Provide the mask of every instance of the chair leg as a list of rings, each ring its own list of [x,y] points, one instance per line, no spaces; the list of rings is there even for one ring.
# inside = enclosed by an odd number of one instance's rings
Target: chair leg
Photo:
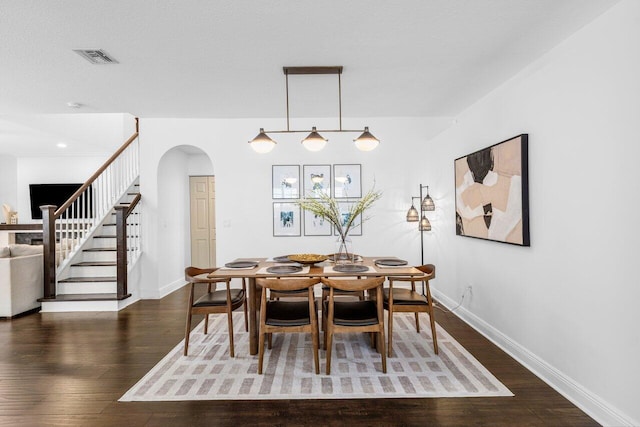
[[[416,328],[417,333],[421,332],[420,331],[420,326],[418,312],[415,312],[414,314],[415,318]]]
[[[206,334],[208,333],[208,329],[209,313],[205,314],[205,321],[204,330],[204,334]]]
[[[186,323],[185,339],[184,352],[184,356],[188,356],[188,348],[190,335],[192,315],[190,309],[187,314]]]
[[[434,354],[438,354],[437,334],[436,331],[435,317],[432,308],[432,310],[429,314],[431,326],[432,335],[434,350]]]
[[[393,329],[393,310],[391,305],[389,306],[388,315],[388,356],[392,358],[392,351]]]
[[[244,314],[245,328],[245,332],[248,332],[248,317],[247,304],[247,300],[245,297],[244,304]]]
[[[227,313],[228,317],[228,329],[230,344],[230,357],[234,357],[234,348],[233,327],[233,315],[232,311],[229,310]]]
[[[248,332],[249,328],[248,327],[248,302],[246,286],[245,278],[242,278],[242,288],[244,292],[245,297],[244,298],[244,312],[245,328],[245,332]]]
[[[263,367],[264,347],[264,336],[265,334],[263,330],[260,330],[259,337],[259,357],[258,370],[258,374],[262,374],[263,372]]]
[[[387,355],[385,347],[384,327],[382,327],[379,333],[380,349],[380,351],[382,359],[382,365],[383,373],[387,374],[387,368],[386,357]]]
[[[323,341],[323,349],[327,350],[327,334],[328,336],[327,329],[327,323],[326,314],[323,310],[322,317],[322,321]]]
[[[328,375],[330,374],[331,366],[331,358],[332,342],[333,334],[332,327],[328,325],[327,326],[327,330],[325,330],[326,348],[326,374]]]
[[[319,375],[320,369],[319,354],[319,334],[317,321],[316,320],[315,328],[312,332],[313,349],[314,355],[315,373]]]
[[[268,333],[268,349],[272,349],[272,335],[273,335],[272,333]]]

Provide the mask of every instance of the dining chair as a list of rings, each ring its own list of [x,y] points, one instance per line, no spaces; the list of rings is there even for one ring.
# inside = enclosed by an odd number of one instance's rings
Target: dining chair
[[[184,352],[184,356],[188,356],[188,349],[192,317],[195,314],[204,314],[205,318],[204,330],[204,334],[208,334],[208,326],[209,314],[222,313],[227,313],[228,321],[228,329],[230,344],[229,356],[234,357],[233,318],[233,311],[244,305],[245,329],[248,332],[248,322],[245,278],[242,279],[242,289],[232,288],[230,285],[231,279],[225,278],[209,278],[208,275],[219,268],[199,268],[191,266],[185,269],[185,278],[190,284],[190,290],[187,311]],[[194,301],[194,296],[196,284],[207,284],[207,289],[206,293]],[[216,290],[217,283],[226,283],[225,290]]]
[[[321,282],[329,287],[329,299],[323,302],[323,318],[326,355],[326,375],[330,374],[332,342],[334,333],[353,332],[368,332],[372,334],[372,338],[377,337],[375,341],[379,346],[382,360],[382,367],[383,373],[387,373],[384,331],[384,318],[382,290],[385,277],[371,277],[373,278],[341,280],[322,278]],[[338,291],[367,291],[369,299],[361,300],[335,300]]]
[[[429,285],[429,281],[435,278],[435,266],[431,264],[414,267],[421,271],[423,275],[417,276],[388,276],[389,287],[384,289],[384,307],[388,312],[388,356],[392,357],[393,321],[393,314],[397,312],[413,312],[415,317],[416,331],[420,333],[419,313],[423,312],[428,313],[430,321],[434,352],[438,355],[438,349],[434,309]],[[393,287],[393,282],[411,282],[411,289]],[[416,282],[422,282],[423,286],[422,290],[422,294],[416,291]]]
[[[313,290],[314,286],[320,282],[320,278],[289,278],[285,279],[269,278],[258,278],[255,283],[262,288],[260,310],[259,342],[258,346],[259,350],[258,374],[262,374],[263,370],[264,346],[265,336],[268,336],[269,348],[271,348],[271,334],[276,333],[296,333],[305,332],[310,333],[312,338],[315,368],[315,373],[319,375],[319,357],[318,353],[319,343],[319,338],[317,314],[317,308]],[[306,290],[305,300],[288,298],[278,299],[271,299],[267,294],[273,292],[280,294],[284,291],[298,291]]]

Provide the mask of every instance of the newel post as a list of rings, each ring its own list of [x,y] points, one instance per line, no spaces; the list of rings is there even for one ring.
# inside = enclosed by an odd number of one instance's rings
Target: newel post
[[[43,298],[55,298],[56,294],[56,256],[55,251],[56,247],[55,226],[55,216],[56,206],[50,205],[40,206],[42,211],[43,225]]]
[[[117,269],[117,297],[124,297],[127,293],[127,242],[126,218],[128,206],[115,206],[116,216],[116,221]]]

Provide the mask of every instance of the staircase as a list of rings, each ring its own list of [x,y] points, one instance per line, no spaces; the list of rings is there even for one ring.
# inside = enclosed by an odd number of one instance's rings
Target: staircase
[[[115,206],[103,221],[87,239],[70,259],[65,267],[58,272],[55,298],[42,298],[42,312],[71,311],[119,311],[131,302],[126,300],[132,295],[128,293],[120,296],[117,289],[117,254],[116,211]],[[137,182],[116,205],[127,209],[139,193],[139,186]],[[138,213],[134,211],[133,222],[138,223]],[[137,240],[137,236],[129,235],[128,238]]]
[[[41,206],[43,214],[44,273],[42,307],[42,312],[77,311],[118,311],[136,300],[128,290],[128,274],[137,262],[141,253],[140,240],[140,212],[139,208],[140,194],[138,182],[139,171],[138,121],[136,118],[136,131],[62,206]]]

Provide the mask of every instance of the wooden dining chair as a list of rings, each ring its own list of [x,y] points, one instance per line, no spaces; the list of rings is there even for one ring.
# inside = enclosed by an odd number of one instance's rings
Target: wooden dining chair
[[[414,267],[424,273],[419,276],[388,276],[389,288],[385,288],[383,292],[384,296],[384,307],[388,312],[388,356],[392,357],[393,321],[393,315],[397,312],[413,312],[415,317],[416,331],[420,333],[419,313],[423,312],[428,314],[430,320],[434,352],[438,355],[438,350],[435,317],[434,309],[429,285],[429,281],[435,278],[435,266],[431,264]],[[393,287],[393,282],[411,282],[411,289]],[[416,282],[422,282],[423,286],[422,290],[422,294],[416,291]]]
[[[231,279],[225,278],[209,278],[208,275],[219,268],[199,268],[190,266],[185,269],[185,280],[190,283],[190,291],[187,312],[185,338],[184,355],[188,356],[188,349],[192,317],[195,314],[204,314],[205,325],[204,326],[204,333],[208,334],[208,326],[209,314],[222,313],[227,313],[228,321],[228,331],[230,343],[230,356],[234,358],[233,319],[233,311],[244,305],[245,329],[248,332],[248,323],[246,291],[246,285],[244,277],[242,280],[242,289],[230,288],[230,283]],[[207,284],[207,290],[205,294],[200,297],[194,302],[196,284]],[[225,290],[216,290],[216,283],[226,283]]]
[[[382,302],[382,292],[384,277],[372,277],[374,278],[339,280],[322,278],[322,283],[329,287],[329,299],[323,303],[323,318],[326,354],[326,375],[330,374],[332,342],[334,333],[353,332],[364,332],[375,333],[381,354],[383,374],[387,372],[384,330],[384,312]],[[335,300],[338,291],[367,291],[369,299],[361,300]]]
[[[319,357],[318,353],[319,343],[319,338],[317,314],[317,309],[313,290],[314,286],[320,282],[320,278],[289,278],[285,279],[267,278],[258,278],[255,283],[262,288],[260,308],[259,345],[259,353],[258,374],[262,374],[263,370],[264,346],[265,337],[267,337],[271,349],[271,334],[276,333],[296,333],[305,332],[310,333],[312,338],[315,369],[315,373],[319,375]],[[276,299],[271,299],[267,294],[271,292],[275,292],[281,295],[283,291],[292,291],[306,290],[305,299],[299,300],[290,298]]]

